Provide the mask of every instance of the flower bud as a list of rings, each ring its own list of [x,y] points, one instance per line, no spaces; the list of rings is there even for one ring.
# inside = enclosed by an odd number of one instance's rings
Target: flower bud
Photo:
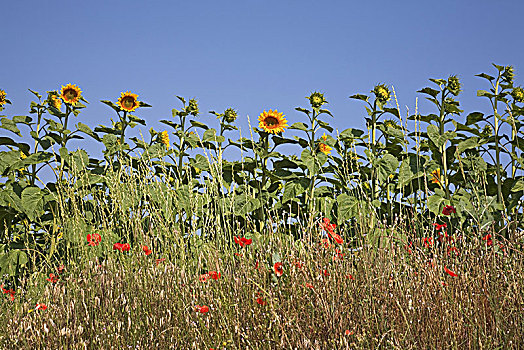
[[[384,104],[390,100],[391,93],[385,84],[381,84],[376,86],[372,92],[375,94],[377,100],[382,104]]]
[[[189,104],[187,108],[187,112],[190,114],[194,116],[197,116],[199,112],[197,100],[193,99],[189,99]]]
[[[513,66],[506,66],[502,75],[503,81],[509,84],[511,84],[513,83],[514,75],[514,70]]]
[[[524,102],[524,89],[521,87],[515,87],[511,93],[512,96],[516,102]]]
[[[169,135],[167,131],[164,131],[159,134],[160,142],[165,145],[168,149],[170,148],[170,144]]]
[[[323,94],[318,92],[314,92],[308,97],[305,98],[309,99],[310,103],[313,108],[319,108],[319,107],[328,102],[324,99],[324,95]]]
[[[236,111],[231,108],[229,108],[224,111],[224,120],[229,123],[232,123],[237,119],[238,115]]]
[[[447,85],[447,89],[455,96],[457,96],[461,91],[461,85],[459,80],[458,77],[454,76],[450,76],[448,79]]]

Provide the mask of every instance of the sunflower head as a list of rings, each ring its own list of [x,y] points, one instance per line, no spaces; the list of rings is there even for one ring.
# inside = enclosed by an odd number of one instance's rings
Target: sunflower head
[[[238,115],[236,111],[231,108],[229,108],[224,111],[224,120],[229,123],[232,123],[237,119]]]
[[[388,119],[383,122],[383,125],[390,128],[399,129],[399,126],[396,121],[395,121],[391,119]]]
[[[305,98],[309,99],[310,103],[313,108],[318,108],[320,107],[327,102],[325,99],[323,94],[318,92],[314,92],[308,97]]]
[[[391,94],[389,90],[385,84],[380,84],[376,86],[375,86],[373,91],[372,91],[375,95],[377,100],[381,103],[383,104],[387,103],[390,99]]]
[[[63,101],[68,104],[75,105],[81,98],[81,91],[79,87],[75,85],[71,84],[67,84],[66,86],[62,86],[60,94],[60,99],[61,97]]]
[[[62,104],[62,101],[56,92],[52,92],[48,94],[48,98],[47,101],[48,105],[53,107],[57,109],[60,109]]]
[[[7,103],[6,93],[5,91],[0,89],[0,106],[1,106]]]
[[[169,135],[167,131],[164,131],[159,134],[160,142],[165,145],[169,150],[170,144]]]
[[[128,112],[132,112],[138,108],[139,106],[138,95],[127,91],[128,92],[123,92],[122,91],[121,96],[118,100],[118,104],[121,109]]]
[[[320,143],[319,146],[319,150],[323,153],[327,155],[331,153],[332,148],[329,146],[323,143]]]
[[[198,103],[196,99],[190,99],[188,105],[187,109],[186,109],[188,113],[194,116],[197,116],[199,112]]]
[[[266,132],[275,134],[283,132],[287,125],[287,121],[284,117],[283,113],[278,113],[275,109],[275,111],[270,110],[267,112],[265,111],[261,113],[258,119],[259,121],[259,127]]]
[[[516,102],[524,102],[524,89],[521,87],[515,87],[511,93],[512,96]]]
[[[430,176],[430,180],[432,183],[439,184],[441,183],[441,172],[440,168],[438,168],[431,172]]]
[[[504,81],[509,84],[512,84],[514,79],[514,67],[512,66],[506,66],[502,75]]]

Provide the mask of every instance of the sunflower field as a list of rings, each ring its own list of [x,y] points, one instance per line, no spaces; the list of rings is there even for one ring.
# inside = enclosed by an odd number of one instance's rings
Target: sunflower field
[[[140,111],[151,106],[130,90],[103,102],[115,114],[108,125],[89,126],[81,121],[87,102],[80,87],[71,83],[43,94],[30,90],[34,97],[27,115],[0,115],[0,267],[2,290],[0,334],[1,348],[157,348],[161,349],[362,348],[521,348],[524,328],[523,230],[524,162],[524,89],[516,84],[512,66],[494,65],[491,74],[479,74],[485,90],[477,90],[477,97],[489,101],[490,111],[465,113],[460,106],[461,83],[456,75],[434,80],[417,92],[433,105],[428,112],[402,113],[392,87],[379,83],[368,93],[349,96],[365,107],[366,129],[334,130],[326,96],[318,91],[308,95],[306,105],[295,108],[303,117],[293,122],[273,105],[261,112],[246,138],[236,124],[241,115],[234,108],[208,112],[218,119],[219,128],[209,127],[196,100],[178,96],[170,119],[160,121],[166,129],[148,129]],[[104,156],[99,159],[70,145],[73,140],[97,144]],[[0,90],[0,113],[9,114],[9,89]]]

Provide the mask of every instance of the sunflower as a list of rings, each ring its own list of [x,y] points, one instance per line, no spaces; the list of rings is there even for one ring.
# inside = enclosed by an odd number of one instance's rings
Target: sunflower
[[[169,150],[170,144],[169,135],[167,131],[163,131],[162,133],[161,131],[159,138],[160,136],[160,142],[165,145]]]
[[[437,168],[437,169],[432,172],[431,172],[430,176],[430,180],[432,183],[439,184],[441,183],[441,172],[440,168]]]
[[[64,102],[69,104],[74,105],[81,99],[81,92],[80,88],[75,85],[71,84],[67,84],[66,86],[62,86],[60,96]]]
[[[53,94],[52,93],[49,97],[49,104],[54,107],[54,108],[59,109],[61,108],[62,102],[58,96]]]
[[[137,99],[138,95],[128,91],[127,92],[123,92],[122,91],[121,96],[118,100],[118,104],[122,110],[130,112],[132,112],[137,108],[139,107],[139,102]]]
[[[7,103],[6,93],[5,91],[0,89],[0,106],[1,106]]]
[[[332,148],[329,146],[323,143],[320,143],[319,146],[320,151],[327,155],[331,153]]]
[[[275,110],[276,111],[269,110],[269,112],[263,111],[265,112],[261,113],[258,119],[259,121],[259,127],[266,132],[275,134],[283,132],[287,125],[287,121],[284,117],[283,113],[279,113]]]

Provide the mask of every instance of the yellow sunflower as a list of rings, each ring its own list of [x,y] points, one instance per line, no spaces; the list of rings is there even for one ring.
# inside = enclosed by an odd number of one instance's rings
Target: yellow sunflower
[[[441,183],[441,172],[440,168],[435,169],[430,175],[430,180],[432,183],[439,184]]]
[[[167,131],[162,131],[159,136],[160,138],[160,142],[165,145],[168,149],[170,148],[170,144],[169,135]]]
[[[331,153],[332,148],[329,146],[323,143],[320,143],[319,146],[320,151],[327,155]]]
[[[0,89],[0,106],[1,106],[7,103],[6,93],[5,91]]]
[[[60,109],[62,104],[62,102],[58,96],[54,95],[50,95],[50,99],[51,105],[57,109]]]
[[[261,113],[258,119],[259,121],[259,127],[266,132],[275,134],[283,132],[287,126],[287,121],[284,117],[283,113],[279,113],[275,110],[276,111],[269,110],[269,112],[263,111],[265,112]]]
[[[121,96],[118,100],[118,104],[122,110],[130,112],[132,112],[137,108],[139,107],[139,102],[137,99],[138,95],[128,91],[127,92],[123,92],[122,91]]]
[[[74,105],[81,99],[81,89],[75,85],[71,84],[67,84],[66,86],[62,86],[60,96],[64,102],[69,104]]]

